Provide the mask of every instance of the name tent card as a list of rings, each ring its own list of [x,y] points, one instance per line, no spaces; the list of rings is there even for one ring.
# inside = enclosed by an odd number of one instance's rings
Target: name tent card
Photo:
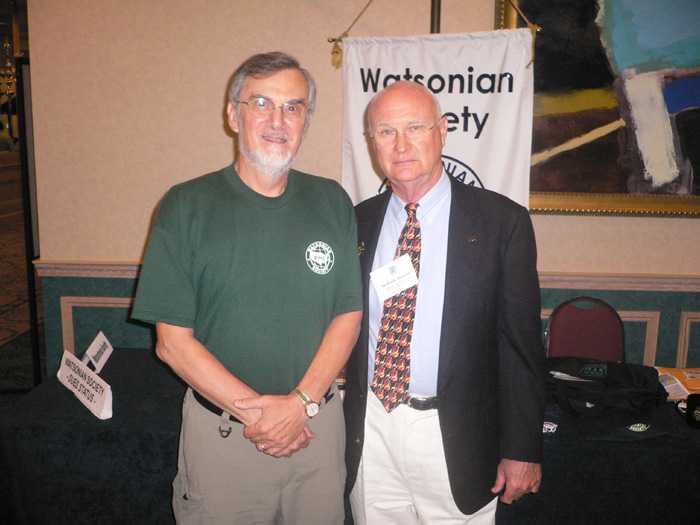
[[[95,338],[86,351],[82,359],[82,362],[87,365],[91,363],[93,365],[95,374],[99,374],[105,364],[113,352],[113,348],[101,330]]]
[[[64,351],[57,376],[60,382],[74,394],[82,404],[88,408],[97,418],[104,420],[112,418],[112,392],[109,384],[99,377],[98,373],[103,367],[114,349],[101,331],[97,336],[86,352],[82,361],[72,353]],[[89,365],[95,366],[95,371],[90,369]]]

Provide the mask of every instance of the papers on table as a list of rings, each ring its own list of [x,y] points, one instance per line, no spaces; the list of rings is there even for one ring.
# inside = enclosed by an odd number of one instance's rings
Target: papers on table
[[[700,369],[682,369],[683,373],[685,377],[688,381],[697,381],[700,385]]]
[[[666,390],[668,394],[668,398],[671,400],[684,399],[688,396],[689,392],[675,376],[669,373],[659,373],[659,381]]]
[[[695,393],[700,392],[700,368],[685,368],[655,367],[659,374],[659,381],[667,391],[669,400],[677,400],[687,398],[690,393]]]

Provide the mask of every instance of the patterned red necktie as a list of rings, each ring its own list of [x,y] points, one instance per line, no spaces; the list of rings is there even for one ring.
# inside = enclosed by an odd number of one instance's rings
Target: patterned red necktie
[[[383,301],[383,310],[374,362],[374,376],[371,386],[372,390],[388,412],[392,410],[407,398],[410,379],[410,346],[412,337],[417,293],[417,286],[413,286]],[[420,265],[421,239],[420,224],[416,216],[417,203],[410,203],[405,206],[408,216],[400,236],[396,252],[396,258],[408,253],[418,276]]]

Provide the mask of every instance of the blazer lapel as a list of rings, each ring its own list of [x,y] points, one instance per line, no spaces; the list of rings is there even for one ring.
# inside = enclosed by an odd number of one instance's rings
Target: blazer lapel
[[[481,237],[484,233],[483,222],[477,208],[477,204],[470,189],[451,178],[452,192],[449,222],[445,285],[439,354],[437,394],[443,394],[450,380],[453,376],[451,362],[456,351],[463,351],[467,343],[463,338],[463,322],[469,302],[470,293],[474,290],[475,281],[479,279],[478,265],[481,252],[479,248]]]
[[[363,304],[365,309],[362,321],[359,343],[360,353],[357,369],[359,375],[358,380],[363,392],[367,388],[368,366],[368,343],[369,321],[368,317],[369,301],[370,274],[379,236],[391,194],[389,190],[375,198],[371,206],[360,206],[357,216],[358,220],[358,247],[363,283]]]

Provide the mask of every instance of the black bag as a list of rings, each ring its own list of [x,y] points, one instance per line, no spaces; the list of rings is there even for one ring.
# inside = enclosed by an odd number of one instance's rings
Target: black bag
[[[576,416],[599,416],[604,413],[619,412],[636,415],[647,415],[652,409],[666,400],[667,392],[658,380],[658,373],[655,368],[642,365],[608,362],[585,358],[567,357],[559,357],[546,359],[547,375],[547,389],[550,399],[556,402],[562,410]],[[559,379],[551,371],[563,373],[587,381],[578,381]]]

